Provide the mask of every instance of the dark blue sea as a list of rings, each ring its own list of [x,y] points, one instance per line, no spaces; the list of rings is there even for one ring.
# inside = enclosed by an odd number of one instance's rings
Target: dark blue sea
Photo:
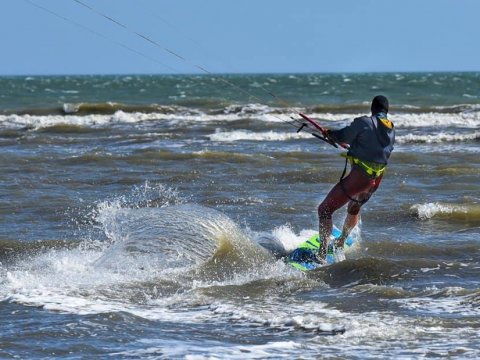
[[[389,73],[385,74],[267,74],[261,75],[25,76],[0,78],[0,353],[0,358],[45,359],[53,358],[232,359],[377,359],[447,358],[476,359],[480,357],[480,73]],[[347,260],[303,274],[272,254],[272,247],[290,251],[317,231],[316,207],[342,174],[344,162],[340,151],[289,124],[302,111],[329,129],[345,126],[358,116],[369,113],[369,103],[376,94],[384,94],[391,100],[390,118],[396,126],[397,143],[381,187],[362,210],[362,221],[353,234],[357,244],[346,253]],[[345,210],[337,212],[334,222],[341,227]]]

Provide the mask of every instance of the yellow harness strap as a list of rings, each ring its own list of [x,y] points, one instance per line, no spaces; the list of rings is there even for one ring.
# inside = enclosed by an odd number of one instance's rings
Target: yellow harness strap
[[[347,154],[348,153],[342,153],[341,156],[344,157],[349,160],[351,164],[354,164],[359,166],[370,176],[372,176],[376,178],[382,175],[385,171],[386,167],[385,165],[367,161],[364,161]]]

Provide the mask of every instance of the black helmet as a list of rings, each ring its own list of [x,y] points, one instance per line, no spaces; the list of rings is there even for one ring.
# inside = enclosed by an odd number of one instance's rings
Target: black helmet
[[[387,98],[382,95],[378,95],[373,98],[371,105],[371,110],[372,114],[376,114],[380,112],[383,112],[388,113],[389,107],[389,102]]]

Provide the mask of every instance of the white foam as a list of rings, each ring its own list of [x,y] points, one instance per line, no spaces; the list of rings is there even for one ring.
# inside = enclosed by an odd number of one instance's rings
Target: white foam
[[[289,340],[285,341],[274,341],[263,344],[229,344],[216,341],[200,340],[202,341],[189,340],[188,342],[182,341],[166,341],[162,339],[144,339],[140,342],[144,344],[141,350],[129,350],[110,354],[114,356],[127,357],[146,357],[157,356],[169,358],[183,358],[189,360],[203,360],[222,359],[226,358],[235,360],[271,358],[285,357],[289,354],[298,353],[304,346],[302,343]]]
[[[470,141],[475,140],[480,138],[480,132],[476,131],[474,132],[465,134],[455,133],[449,133],[441,132],[434,134],[419,135],[417,134],[410,134],[396,137],[396,142],[401,144],[412,143],[434,143],[453,142]]]
[[[197,307],[205,302],[202,290],[214,287],[233,286],[241,286],[254,281],[272,279],[290,281],[295,278],[303,278],[301,274],[282,262],[272,262],[260,268],[240,273],[223,281],[201,280],[184,276],[190,269],[162,269],[149,262],[147,258],[132,257],[129,261],[120,261],[114,266],[95,266],[97,259],[103,255],[103,250],[76,250],[53,250],[21,262],[13,269],[9,269],[2,284],[1,291],[2,301],[10,301],[29,306],[38,306],[47,310],[81,315],[114,312],[126,312],[149,320],[168,321],[187,323],[201,323],[212,319],[212,315],[217,314],[217,306],[200,308]],[[178,288],[165,293],[161,286],[164,282],[175,283]],[[184,311],[193,307],[196,311]]]
[[[227,122],[250,119],[262,122],[272,122],[277,123],[290,122],[292,117],[300,119],[297,114],[305,110],[294,108],[279,111],[279,109],[258,104],[243,105],[238,111],[238,106],[226,108],[223,114],[209,114],[200,110],[183,108],[176,108],[175,113],[143,113],[135,112],[130,114],[120,110],[111,115],[92,114],[83,116],[74,114],[81,104],[64,104],[64,112],[70,115],[0,115],[0,125],[10,128],[26,127],[37,129],[62,124],[84,126],[103,126],[108,124],[125,123],[137,123],[158,120],[167,121],[172,123]],[[420,128],[429,127],[444,128],[453,127],[475,129],[480,127],[480,111],[466,111],[461,113],[402,113],[390,115],[397,128]],[[327,113],[317,113],[310,116],[326,127],[339,128],[349,124],[354,118],[365,114]],[[289,139],[289,137],[280,133],[280,135],[273,135],[274,140],[278,136],[280,140]],[[263,133],[262,136],[270,141],[272,136],[267,133]],[[242,136],[239,132],[237,135]]]
[[[478,129],[480,126],[480,111],[466,111],[459,113],[436,113],[432,112],[426,113],[395,113],[389,114],[389,118],[393,121],[397,129],[408,128],[423,128],[427,127],[444,128],[454,127],[472,129]],[[365,115],[360,113],[354,114],[343,114],[323,113],[321,114],[317,114],[313,117],[319,120],[320,123],[327,121],[328,122],[333,122],[336,124],[326,124],[327,126],[338,127],[344,126],[350,123],[354,118]]]
[[[304,138],[311,138],[310,134],[303,132],[304,133],[288,132],[276,132],[272,131],[266,132],[254,132],[246,130],[238,130],[229,132],[217,130],[214,134],[208,135],[209,139],[213,141],[226,142],[232,142],[241,140],[260,141],[284,141],[293,139]]]
[[[2,291],[5,300],[31,306],[40,306],[47,310],[67,313],[82,314],[92,314],[112,312],[127,312],[143,318],[155,320],[175,320],[187,322],[202,322],[211,315],[209,311],[185,314],[168,307],[183,302],[187,299],[180,294],[156,298],[155,286],[150,289],[144,285],[135,286],[134,284],[155,284],[156,279],[163,278],[174,279],[176,275],[175,270],[161,272],[145,263],[129,264],[120,264],[115,268],[100,268],[93,265],[95,261],[102,253],[98,251],[64,250],[60,251],[53,250],[47,253],[19,264],[16,268],[9,271],[3,284]],[[143,306],[141,300],[138,304],[127,299],[137,297],[152,299]],[[198,305],[202,301],[198,298],[194,298]]]
[[[276,328],[301,328],[305,330],[332,331],[345,328],[346,314],[338,310],[329,307],[325,304],[317,301],[308,301],[304,302],[288,304],[288,309],[282,313],[278,313],[277,308],[279,304],[278,302],[265,303],[263,307],[259,308],[257,304],[247,303],[240,308],[237,305],[226,302],[214,304],[210,306],[212,312],[217,315],[228,318],[229,321],[242,322]],[[305,309],[311,310],[305,314]]]
[[[62,115],[50,115],[46,116],[34,115],[0,115],[0,124],[9,128],[21,128],[26,127],[34,129],[38,129],[48,127],[59,125],[72,125],[89,127],[90,126],[103,126],[115,123],[131,123],[140,122],[157,119],[159,117],[154,114],[132,113],[125,113],[121,111],[117,111],[114,115],[88,115],[84,116],[74,115],[70,115],[66,116]],[[68,108],[66,109],[70,111],[74,109]]]
[[[430,219],[434,217],[439,214],[449,214],[461,212],[466,213],[468,212],[468,208],[464,206],[460,205],[446,204],[436,202],[432,203],[416,204],[410,207],[410,210],[414,212],[421,220],[425,220]]]
[[[473,112],[451,113],[415,113],[393,114],[389,116],[394,123],[396,128],[411,128],[434,127],[439,128],[452,127],[476,129],[480,127],[480,112],[477,111]]]
[[[281,243],[286,251],[291,251],[295,249],[300,244],[308,239],[316,233],[316,230],[303,230],[297,235],[289,226],[283,225],[273,230],[272,234],[275,239]]]
[[[179,344],[175,341],[167,342],[163,339],[150,338],[141,340],[144,345],[141,350],[129,350],[115,355],[144,356],[155,354],[161,354],[173,357],[186,357],[194,359],[229,358],[237,359],[280,358],[290,358],[301,349],[303,358],[317,358],[321,347],[323,356],[363,357],[388,354],[401,359],[402,351],[401,343],[415,342],[419,335],[423,335],[432,329],[425,330],[416,325],[416,319],[402,318],[393,314],[378,312],[345,313],[328,307],[318,301],[291,302],[287,299],[277,298],[278,302],[257,304],[243,302],[241,307],[236,303],[215,304],[210,307],[219,322],[244,324],[249,328],[256,327],[260,329],[266,327],[278,329],[280,335],[286,331],[305,331],[313,335],[308,337],[309,341],[300,343],[292,341],[290,336],[287,340],[272,341],[261,344],[238,342],[219,342],[204,340],[199,344],[193,339],[187,343],[183,342]],[[345,326],[346,333],[332,337],[315,336],[316,331],[331,331]],[[417,354],[425,354],[430,348],[419,345]],[[437,332],[442,333],[443,329],[439,328]]]
[[[258,104],[252,103],[254,104],[238,105],[232,105],[228,106],[224,109],[224,113],[226,114],[230,114],[253,115],[251,114],[257,115],[266,114],[272,111],[273,108],[263,104]]]
[[[306,229],[301,230],[298,235],[296,234],[290,226],[284,225],[274,229],[272,232],[272,235],[275,240],[281,243],[284,249],[288,252],[293,250],[298,247],[298,245],[304,242],[318,232],[318,230]],[[360,226],[356,226],[350,234],[350,237],[355,240],[355,243],[358,243],[360,239]]]
[[[64,103],[63,106],[63,111],[67,114],[69,114],[77,112],[82,104],[76,104]]]
[[[394,301],[400,304],[404,308],[415,311],[422,314],[443,315],[457,314],[466,317],[480,316],[480,309],[478,306],[478,302],[472,302],[469,294],[466,294],[467,290],[460,287],[448,287],[450,288],[439,289],[433,288],[425,290],[430,294],[423,296],[411,297],[407,298],[395,299]]]

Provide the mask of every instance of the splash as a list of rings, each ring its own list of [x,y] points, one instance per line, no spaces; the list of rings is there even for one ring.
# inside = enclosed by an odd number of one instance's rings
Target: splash
[[[253,238],[256,242],[276,256],[278,258],[282,258],[286,256],[304,242],[315,234],[319,230],[303,229],[297,235],[295,232],[289,225],[283,225],[274,229],[270,232],[248,232],[249,236]],[[356,226],[351,232],[350,236],[354,241],[354,247],[356,248],[361,239],[360,231],[361,232],[360,226]]]
[[[153,208],[117,208],[107,214],[102,213],[102,222],[105,230],[113,244],[95,264],[103,266],[116,266],[128,259],[130,263],[135,262],[139,267],[146,263],[157,268],[172,268],[197,266],[208,261],[219,251],[226,247],[230,248],[245,249],[252,246],[237,225],[226,216],[215,210],[192,204],[184,204]]]
[[[139,208],[105,207],[100,211],[104,227],[111,237],[109,247],[102,248],[53,249],[20,261],[6,272],[5,281],[2,285],[1,293],[5,300],[32,306],[40,306],[48,310],[84,314],[124,311],[144,317],[173,318],[178,319],[177,310],[167,308],[172,304],[201,303],[204,292],[213,287],[229,284],[248,283],[257,279],[265,279],[265,274],[277,275],[268,268],[275,265],[274,259],[251,241],[235,223],[225,215],[215,210],[192,204],[182,204],[153,208]],[[151,304],[156,310],[150,309]]]
[[[104,254],[95,264],[104,266],[129,263],[131,267],[134,261],[138,267],[144,267],[146,263],[156,268],[172,268],[198,266],[206,262],[214,257],[232,250],[242,254],[247,258],[255,245],[230,218],[216,210],[189,203],[188,199],[181,196],[178,191],[160,184],[151,184],[147,181],[143,186],[135,187],[130,193],[99,203],[96,212],[92,214],[107,238],[108,248],[104,249]]]

